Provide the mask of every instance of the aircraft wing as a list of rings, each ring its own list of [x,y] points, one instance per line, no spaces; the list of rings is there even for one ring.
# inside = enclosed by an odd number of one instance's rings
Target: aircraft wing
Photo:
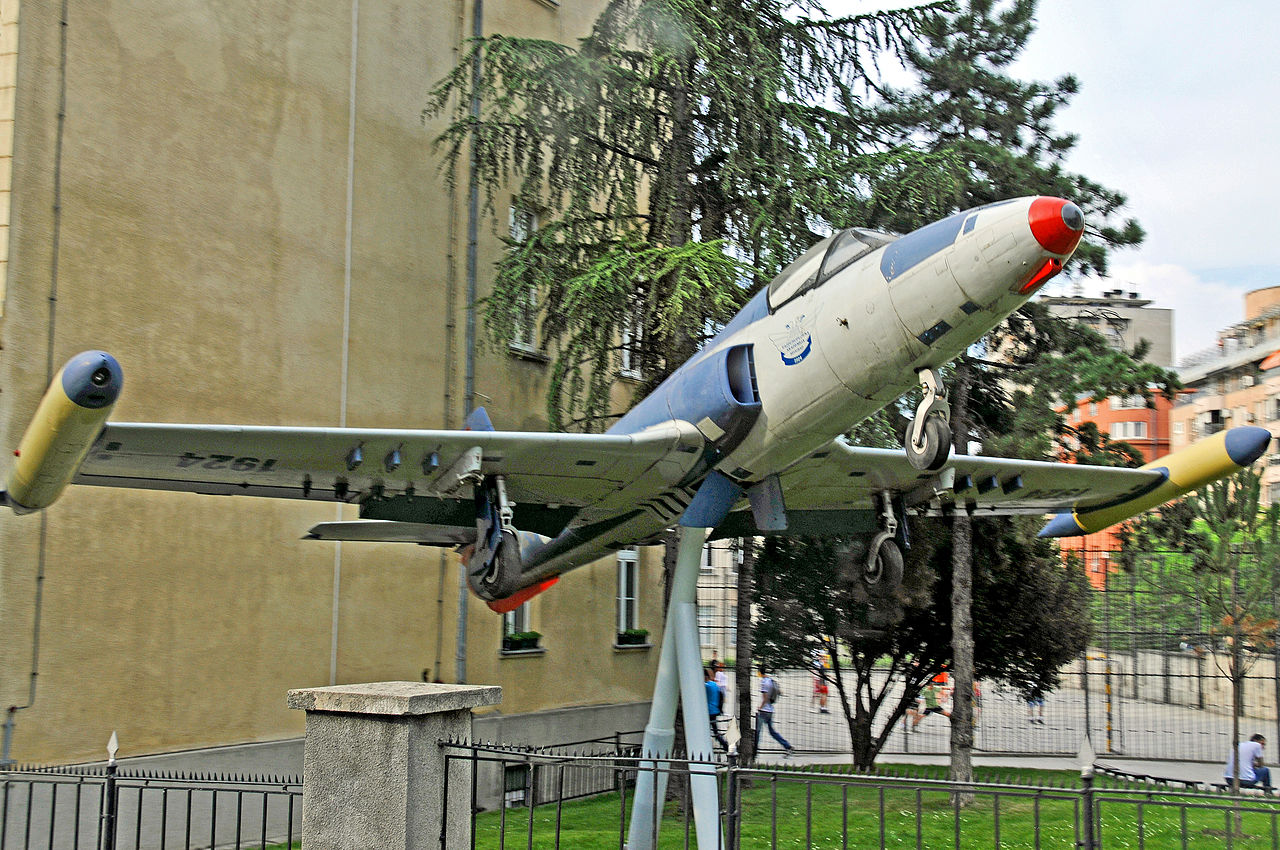
[[[840,438],[779,474],[788,515],[788,533],[821,535],[871,532],[877,527],[875,493],[889,492],[910,512],[938,517],[960,506],[978,516],[1059,514],[1043,530],[1040,536],[1071,536],[1097,531],[1251,464],[1266,448],[1272,437],[1265,429],[1248,426],[1225,431],[1135,469],[978,456],[953,456],[939,472],[921,472],[910,465],[903,451],[860,447]],[[749,511],[737,511],[714,533],[717,538],[757,533]]]
[[[939,514],[946,503],[973,504],[977,513],[990,515],[1043,514],[1070,508],[1081,497],[1102,501],[1135,496],[1165,480],[1163,475],[1156,471],[1022,460],[981,456],[953,456],[942,471],[921,472],[910,465],[903,451],[857,447],[841,439],[789,468],[781,477],[788,510],[872,508],[872,494],[886,490],[902,496],[905,506]]]
[[[338,498],[349,501],[377,487],[400,493],[411,486],[418,495],[471,495],[467,475],[500,473],[508,476],[508,493],[514,501],[581,506],[595,503],[664,461],[676,449],[684,432],[674,425],[627,436],[530,432],[405,430],[108,423],[93,444],[73,480],[77,484],[285,498]]]

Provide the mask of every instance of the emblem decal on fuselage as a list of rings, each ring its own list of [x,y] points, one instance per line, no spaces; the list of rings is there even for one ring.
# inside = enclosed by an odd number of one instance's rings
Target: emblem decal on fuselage
[[[808,316],[801,314],[785,326],[784,331],[770,335],[770,339],[780,352],[782,361],[785,365],[796,365],[808,357],[812,350],[812,338],[810,330],[813,322]]]

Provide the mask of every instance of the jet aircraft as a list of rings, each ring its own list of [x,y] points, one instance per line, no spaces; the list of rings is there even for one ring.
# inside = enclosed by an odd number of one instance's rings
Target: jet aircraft
[[[1257,426],[1231,429],[1135,470],[950,454],[949,408],[938,370],[1009,315],[1063,268],[1083,234],[1084,218],[1077,205],[1060,198],[1026,196],[964,211],[900,237],[854,228],[824,239],[785,269],[703,348],[603,434],[496,431],[482,407],[470,413],[464,430],[313,428],[108,422],[123,385],[121,366],[107,352],[89,351],[72,358],[56,376],[29,425],[0,498],[19,514],[48,507],[69,483],[263,497],[336,500],[358,504],[360,520],[319,523],[307,535],[317,540],[394,541],[460,548],[467,563],[470,587],[496,610],[509,610],[553,584],[559,575],[625,546],[654,541],[673,524],[710,529],[714,538],[776,533],[863,535],[862,580],[873,594],[889,594],[901,579],[908,517],[962,510],[982,515],[1057,513],[1040,534],[1056,537],[1098,530],[1249,465],[1264,451],[1272,435]],[[901,451],[857,447],[841,435],[918,385],[924,391]]]

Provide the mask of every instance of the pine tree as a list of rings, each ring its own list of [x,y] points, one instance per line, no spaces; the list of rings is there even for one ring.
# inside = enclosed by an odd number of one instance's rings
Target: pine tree
[[[886,92],[886,106],[878,111],[884,127],[921,142],[928,151],[957,150],[965,162],[960,207],[970,207],[1019,195],[1044,194],[1070,198],[1085,212],[1086,234],[1071,262],[1078,271],[1105,272],[1107,249],[1139,242],[1144,233],[1134,220],[1117,220],[1125,197],[1063,167],[1063,160],[1077,138],[1054,130],[1055,112],[1078,90],[1078,81],[1067,75],[1050,84],[1020,81],[1009,75],[1009,67],[1024,48],[1034,28],[1036,0],[967,0],[962,6],[929,21],[921,43],[907,46],[906,66],[916,76],[917,86]],[[976,368],[966,354],[957,365],[959,395],[952,395],[955,449],[963,451],[971,439],[1006,434],[1010,443],[1038,435],[1041,447],[1055,417],[1050,405],[1009,404],[1007,382],[995,371]],[[953,704],[950,778],[972,782],[973,713],[972,556],[970,518],[961,510],[953,516]],[[1048,363],[1096,363],[1102,354],[1094,345],[1077,352],[1063,347],[1053,324],[1032,313],[1027,318],[1013,317],[991,348],[1007,356],[1008,343],[1022,332],[1022,351],[1040,374]],[[1062,380],[1054,384],[1028,371],[1030,389],[1022,395],[1054,396],[1082,383]],[[1004,429],[982,428],[984,407],[992,419],[1003,420]],[[1132,368],[1118,374],[1135,382],[1141,379]],[[917,224],[909,219],[892,223],[903,229]],[[1058,356],[1045,361],[1041,356],[1056,349]],[[973,795],[960,794],[959,802],[968,802]]]
[[[929,20],[922,41],[906,45],[906,65],[919,82],[914,88],[886,91],[887,106],[878,112],[884,128],[922,142],[927,151],[958,151],[966,166],[960,209],[1021,195],[1044,194],[1072,199],[1085,213],[1086,234],[1072,261],[1078,271],[1105,274],[1108,249],[1139,243],[1145,235],[1135,220],[1120,217],[1126,199],[1122,194],[1063,168],[1064,159],[1077,142],[1077,136],[1055,130],[1054,115],[1080,90],[1077,78],[1068,74],[1050,83],[1020,81],[1009,75],[1009,68],[1025,47],[1034,29],[1037,0],[1015,0],[1006,4],[991,0],[968,0],[959,9]],[[899,226],[916,226],[909,220]]]
[[[645,377],[638,391],[650,389],[698,348],[708,333],[731,317],[756,287],[830,230],[909,211],[931,219],[957,204],[959,162],[943,145],[923,152],[876,121],[865,101],[878,59],[903,52],[916,32],[936,15],[938,6],[830,19],[814,0],[612,0],[578,47],[496,35],[476,41],[469,56],[431,91],[428,114],[451,112],[452,122],[440,138],[452,179],[471,161],[491,216],[506,216],[496,203],[499,192],[514,191],[517,206],[538,213],[539,227],[501,260],[484,315],[490,339],[503,346],[519,336],[534,304],[544,346],[554,353],[546,410],[552,426],[598,429],[610,413],[611,389],[622,366]]]

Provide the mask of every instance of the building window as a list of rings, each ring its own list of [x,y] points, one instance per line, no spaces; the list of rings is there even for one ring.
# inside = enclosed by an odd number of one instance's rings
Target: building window
[[[621,330],[620,349],[620,376],[626,378],[639,381],[643,376],[640,367],[640,346],[642,342],[641,324],[636,313],[632,310],[624,318]]]
[[[1111,424],[1110,434],[1111,438],[1119,440],[1128,439],[1137,439],[1146,438],[1147,434],[1147,422],[1116,422]]]
[[[1098,413],[1098,404],[1095,402],[1089,402],[1089,417],[1096,417]]]
[[[1178,435],[1183,435],[1184,431],[1184,422],[1176,422],[1172,424],[1172,430],[1173,434]]]
[[[1114,396],[1110,398],[1111,405],[1111,409],[1116,410],[1139,409],[1146,409],[1147,405],[1146,400],[1140,395],[1130,395],[1128,396]]]
[[[537,292],[531,285],[516,306],[518,313],[515,317],[515,325],[510,347],[516,350],[529,353],[537,353],[536,323],[537,315]],[[509,231],[511,241],[519,245],[527,242],[537,227],[537,216],[533,211],[513,206],[509,210]]]
[[[638,628],[638,552],[634,549],[624,549],[617,552],[617,632],[621,633]]]
[[[530,632],[530,602],[525,602],[517,608],[503,614],[503,634],[504,638],[517,634]]]
[[[700,644],[705,647],[714,645],[713,634],[714,614],[715,610],[713,606],[697,605],[697,615]]]
[[[700,569],[702,573],[711,573],[713,570],[713,546],[710,542],[704,545],[701,562]]]

